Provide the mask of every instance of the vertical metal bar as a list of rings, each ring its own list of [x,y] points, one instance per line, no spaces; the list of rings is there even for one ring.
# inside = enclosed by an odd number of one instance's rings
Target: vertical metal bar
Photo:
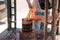
[[[52,24],[52,40],[55,40],[56,32],[56,24],[55,23],[56,19],[55,15],[56,17],[57,5],[57,0],[52,0],[52,15],[53,19]]]
[[[44,28],[44,40],[47,40],[47,27],[48,15],[48,0],[45,0],[45,17]]]
[[[10,22],[11,18],[11,0],[7,0],[7,14],[8,26],[8,30],[11,29],[11,20]]]
[[[15,30],[16,28],[16,0],[14,0],[14,10],[15,16],[14,14],[15,22]]]

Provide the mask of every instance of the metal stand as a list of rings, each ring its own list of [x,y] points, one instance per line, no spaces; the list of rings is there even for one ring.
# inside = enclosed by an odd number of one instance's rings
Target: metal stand
[[[14,25],[14,29],[16,29],[16,0],[7,0],[7,10],[8,22],[8,30],[12,28],[12,22]],[[12,3],[12,1],[13,1],[13,2]]]

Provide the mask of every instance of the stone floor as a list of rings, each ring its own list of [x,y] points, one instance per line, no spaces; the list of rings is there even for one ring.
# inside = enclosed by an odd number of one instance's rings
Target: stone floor
[[[13,30],[7,31],[9,30],[6,30],[0,34],[0,40],[19,40],[19,34],[17,30],[16,31],[12,29]]]
[[[9,31],[7,30],[5,30],[4,33],[3,31],[1,35],[0,33],[0,40],[19,40],[20,39],[19,35],[20,37],[19,30],[21,29],[17,29],[15,32],[13,29]],[[56,40],[60,40],[60,35],[56,35]]]

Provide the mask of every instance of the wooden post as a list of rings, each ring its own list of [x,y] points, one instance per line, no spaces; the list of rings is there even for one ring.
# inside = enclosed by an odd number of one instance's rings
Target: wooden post
[[[58,0],[58,13],[60,14],[60,0]],[[60,30],[59,32],[60,28],[60,25],[58,27],[58,34],[60,34]],[[59,21],[59,25],[60,24],[60,20],[57,21]],[[59,15],[59,16],[60,16],[60,15]]]
[[[57,11],[57,0],[52,0],[52,15],[53,19],[52,24],[52,40],[55,40],[56,32],[56,25],[55,20],[56,22],[56,16],[55,18]]]
[[[47,29],[48,17],[48,0],[45,0],[45,17],[44,28],[44,40],[47,40]]]
[[[60,14],[60,0],[59,0],[58,5],[58,11]]]

